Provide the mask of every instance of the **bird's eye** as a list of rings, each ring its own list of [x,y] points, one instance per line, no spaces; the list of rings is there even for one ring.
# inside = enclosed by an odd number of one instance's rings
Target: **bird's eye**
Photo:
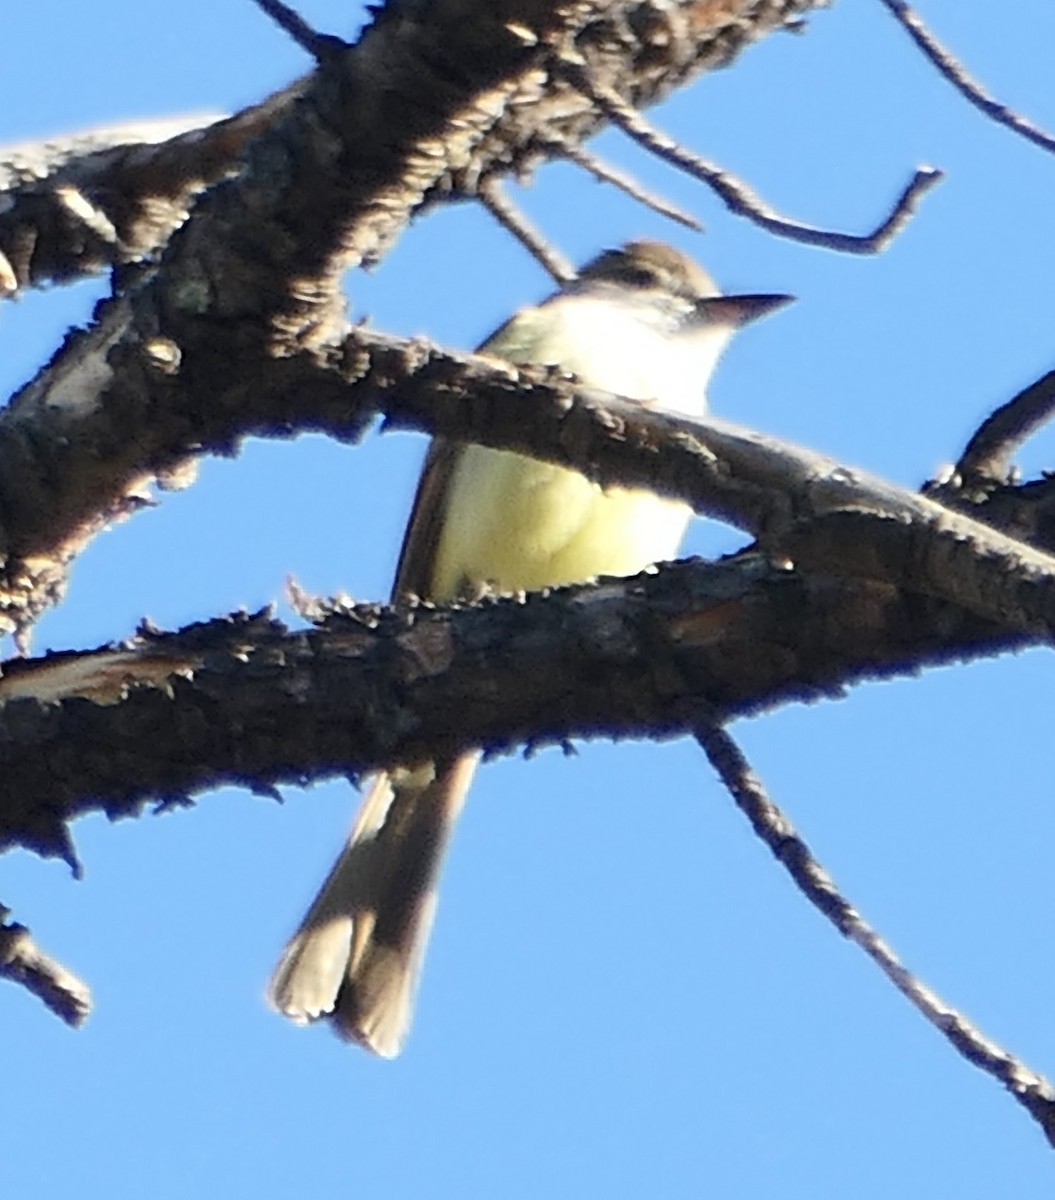
[[[632,287],[645,289],[658,287],[660,282],[656,272],[647,267],[627,267],[622,274],[622,280],[625,285]]]

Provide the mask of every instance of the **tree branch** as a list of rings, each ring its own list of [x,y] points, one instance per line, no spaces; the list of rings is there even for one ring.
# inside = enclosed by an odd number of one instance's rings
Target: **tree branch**
[[[482,179],[513,170],[523,172],[553,152],[554,139],[571,142],[592,132],[604,118],[549,70],[551,47],[572,39],[607,58],[611,72],[638,103],[648,103],[706,67],[730,61],[749,40],[820,4],[821,0],[756,0],[748,12],[700,19],[691,0],[656,8],[651,0],[563,4],[548,0],[436,0],[426,10],[394,2],[380,10],[355,47],[327,59],[298,96],[247,149],[245,171],[209,192],[171,243],[153,279],[101,309],[94,329],[70,339],[37,380],[21,392],[0,431],[0,628],[21,631],[63,594],[68,562],[100,527],[137,509],[150,476],[199,452],[191,434],[202,419],[191,398],[204,392],[246,396],[249,380],[294,354],[331,348],[346,332],[340,277],[346,266],[376,260],[415,214],[431,203],[475,194]],[[130,431],[150,425],[143,400],[163,395],[162,406],[183,427],[182,450],[166,457],[152,436],[140,447]],[[659,26],[684,25],[690,15],[692,37],[660,38]],[[63,460],[59,476],[40,471],[42,459]]]
[[[346,44],[341,39],[328,35],[319,34],[293,9],[280,0],[254,0],[260,9],[265,13],[299,46],[307,53],[320,62],[341,49],[346,48]]]
[[[1020,446],[1055,416],[1055,371],[1050,371],[988,416],[969,441],[954,471],[962,487],[969,489],[1008,482],[1011,470],[1011,459]]]
[[[658,214],[679,223],[695,232],[704,232],[703,224],[696,218],[671,202],[647,189],[632,175],[617,168],[581,146],[571,144],[559,147],[565,157],[591,174],[599,181],[609,183],[637,202],[651,209]]]
[[[1029,640],[955,607],[872,582],[799,574],[751,553],[724,562],[676,564],[639,576],[455,609],[355,607],[305,632],[291,632],[265,614],[213,621],[166,635],[147,629],[123,646],[9,662],[0,681],[0,753],[5,783],[0,803],[0,846],[19,844],[48,855],[67,855],[66,822],[87,811],[137,816],[148,797],[171,803],[221,783],[239,783],[269,794],[275,785],[367,771],[391,760],[412,761],[472,745],[497,753],[579,737],[665,737],[693,730],[702,704],[722,721],[788,702],[838,695],[845,684],[1021,646]]]
[[[1006,127],[1049,152],[1055,152],[1055,137],[1040,128],[1027,119],[996,100],[977,81],[972,78],[960,62],[932,35],[919,17],[904,0],[880,0],[937,70],[972,104],[992,120]]]
[[[718,724],[706,723],[697,730],[697,739],[734,801],[807,900],[846,938],[859,947],[927,1022],[939,1032],[962,1057],[1004,1086],[1040,1125],[1050,1145],[1055,1146],[1055,1091],[1050,1082],[983,1034],[976,1026],[905,968],[889,946],[846,899],[784,813],[776,805],[732,738]]]
[[[24,988],[39,999],[66,1023],[75,1028],[80,1026],[91,1013],[92,999],[89,987],[59,963],[41,951],[24,925],[6,923],[7,910],[0,904],[0,976]]]
[[[236,379],[226,379],[229,363],[192,375],[181,367],[179,349],[163,338],[109,356],[116,372],[137,383],[104,408],[79,410],[85,390],[58,377],[45,404],[33,395],[18,399],[0,436],[0,509],[12,551],[27,562],[3,599],[13,625],[25,605],[35,612],[57,593],[43,549],[65,535],[60,567],[106,522],[133,510],[149,477],[201,452],[230,453],[244,435],[283,436],[320,430],[346,441],[359,438],[380,410],[395,427],[409,427],[525,453],[577,469],[601,482],[640,486],[691,502],[699,513],[719,518],[762,538],[774,553],[796,553],[827,554],[818,540],[811,547],[804,531],[812,520],[842,510],[869,513],[911,526],[922,540],[940,533],[950,546],[963,539],[990,554],[989,565],[968,555],[953,559],[937,557],[927,585],[946,598],[987,595],[983,615],[1014,612],[1012,575],[1000,576],[1014,562],[1031,578],[1044,576],[1050,565],[1040,553],[950,509],[798,447],[721,421],[680,419],[597,393],[577,393],[574,382],[543,368],[516,369],[481,357],[450,355],[427,345],[355,329],[340,348],[278,361],[261,354],[254,365],[246,354]],[[905,567],[889,538],[890,563],[868,565],[900,581]],[[111,305],[93,336],[113,322],[120,337],[121,309]],[[1015,620],[1046,619],[1041,600]],[[838,560],[828,557],[826,569],[839,570]]]
[[[586,66],[586,60],[577,54],[561,63],[561,68],[571,83],[591,99],[612,122],[650,152],[708,185],[736,215],[742,216],[774,235],[839,252],[870,255],[882,252],[901,231],[915,213],[923,195],[943,179],[943,172],[933,168],[918,168],[883,221],[867,234],[856,235],[821,229],[782,217],[744,183],[715,164],[687,149],[652,125],[612,87],[599,81]]]
[[[551,277],[560,285],[574,278],[576,273],[574,268],[568,261],[532,224],[525,215],[509,198],[495,178],[481,183],[478,195],[482,205],[501,226],[514,236]]]
[[[8,265],[0,281],[0,295],[10,295],[27,288],[61,283],[144,260],[163,246],[185,219],[195,195],[238,169],[248,141],[268,126],[293,101],[301,86],[296,84],[232,117],[217,119],[201,115],[144,122],[41,142],[0,147],[0,261]]]

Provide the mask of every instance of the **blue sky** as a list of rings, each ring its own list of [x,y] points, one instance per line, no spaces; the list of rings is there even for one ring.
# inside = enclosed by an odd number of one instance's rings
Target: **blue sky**
[[[232,789],[205,797],[195,810],[118,824],[88,818],[74,829],[87,878],[75,884],[61,865],[14,853],[2,862],[0,898],[95,989],[97,1013],[74,1035],[14,987],[0,987],[5,1130],[21,1149],[4,1166],[9,1196],[36,1200],[76,1186],[87,1197],[383,1195],[387,1197],[729,1197],[1050,1196],[1050,1153],[1025,1115],[994,1083],[959,1060],[863,959],[808,908],[753,837],[690,743],[581,746],[578,756],[499,761],[482,771],[451,857],[413,1035],[400,1061],[378,1063],[320,1031],[290,1029],[261,1002],[269,966],[341,841],[353,804],[346,783],[288,791],[283,807]],[[652,114],[670,131],[748,180],[774,205],[799,218],[858,231],[874,224],[918,162],[949,172],[905,234],[879,259],[847,258],[776,240],[727,213],[707,192],[608,133],[596,147],[704,219],[705,237],[672,226],[565,165],[547,167],[519,198],[536,222],[576,261],[634,236],[662,237],[699,256],[727,289],[795,292],[800,303],[745,334],[726,356],[711,390],[714,410],[914,487],[956,455],[981,416],[1052,365],[1055,247],[1049,233],[1055,159],[987,122],[937,78],[878,4],[844,2],[814,16],[804,37],[774,36]],[[787,708],[734,729],[769,786],[852,899],[931,985],[1039,1070],[1055,1075],[1055,938],[1048,922],[1055,822],[1049,735],[1051,656],[1040,651],[855,689],[843,701]],[[199,485],[100,537],[75,568],[67,604],[41,622],[36,648],[89,646],[127,635],[144,614],[165,627],[279,599],[288,573],[313,592],[385,597],[424,439],[393,434],[351,450],[317,438],[247,445],[237,461],[206,461]],[[40,0],[5,12],[0,144],[140,117],[239,108],[305,70],[305,60],[249,3],[157,5]],[[381,328],[467,347],[550,286],[532,261],[483,214],[465,205],[423,219],[371,276],[349,279],[354,308]],[[922,14],[1000,98],[1055,127],[1050,61],[1055,12],[1048,0],[1017,0],[1003,7],[925,0]],[[99,282],[27,297],[0,314],[0,384],[10,393],[102,293]],[[317,0],[300,8],[324,30],[351,34],[363,16],[360,6]],[[713,554],[737,545],[734,533],[697,522],[686,549]],[[1055,438],[1046,435],[1021,457],[1027,472],[1055,466]]]

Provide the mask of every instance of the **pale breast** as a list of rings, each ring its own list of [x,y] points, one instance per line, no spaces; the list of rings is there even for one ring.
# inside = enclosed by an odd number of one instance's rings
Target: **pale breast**
[[[691,509],[643,491],[601,488],[578,473],[502,451],[467,445],[452,473],[432,579],[432,597],[443,601],[484,582],[502,593],[581,582],[603,575],[628,575],[676,555]],[[702,415],[706,408],[705,386],[728,333],[702,330],[690,336],[673,336],[670,317],[642,306],[616,306],[589,296],[565,296],[554,304],[528,311],[505,328],[485,349],[515,361],[540,361],[540,345],[560,346],[560,366],[590,386],[687,415]]]

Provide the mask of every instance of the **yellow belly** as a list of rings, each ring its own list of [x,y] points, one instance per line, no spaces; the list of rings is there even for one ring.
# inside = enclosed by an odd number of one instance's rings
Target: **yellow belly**
[[[684,504],[665,500],[645,491],[600,487],[578,473],[510,453],[467,445],[450,481],[447,505],[430,588],[430,598],[440,601],[452,599],[468,586],[486,584],[503,593],[586,581],[601,575],[631,576],[654,562],[675,557],[692,510]]]

